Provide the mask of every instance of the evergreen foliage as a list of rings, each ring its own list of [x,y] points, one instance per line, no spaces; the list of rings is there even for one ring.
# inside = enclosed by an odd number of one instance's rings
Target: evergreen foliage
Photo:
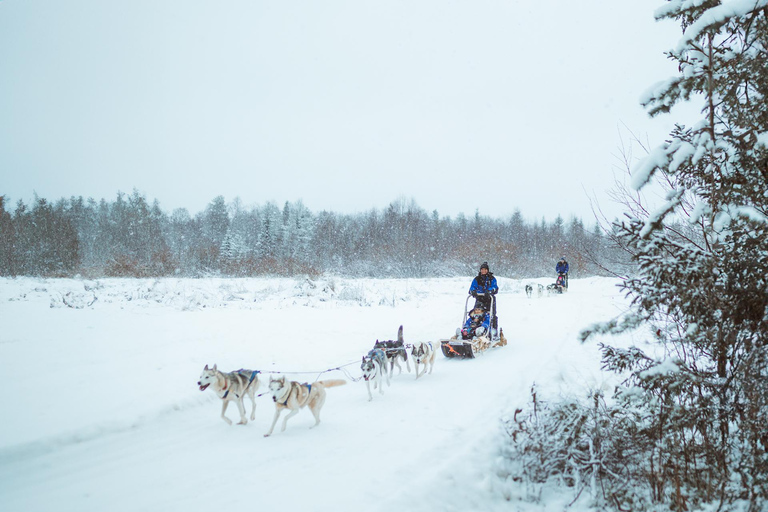
[[[92,277],[109,276],[195,276],[214,275],[239,276],[338,273],[353,276],[380,277],[430,277],[474,274],[482,261],[490,261],[496,274],[519,278],[553,275],[555,261],[563,254],[569,255],[574,277],[607,273],[601,262],[611,250],[598,229],[587,230],[579,218],[566,223],[560,216],[553,223],[527,224],[518,210],[508,219],[494,219],[477,214],[469,222],[463,214],[454,219],[423,211],[414,201],[395,200],[384,211],[372,210],[355,216],[323,211],[315,215],[301,201],[284,203],[282,209],[272,203],[245,209],[238,199],[228,205],[222,196],[215,197],[203,212],[193,216],[184,208],[165,214],[156,200],[151,206],[136,189],[129,196],[119,192],[113,202],[76,197],[59,200],[54,208],[44,199],[36,198],[31,210],[20,200],[14,212],[6,211],[7,197],[0,196],[0,275],[84,275]]]
[[[697,95],[704,98],[704,119],[693,127],[677,126],[666,143],[654,150],[633,172],[633,184],[637,190],[656,179],[669,185],[665,204],[655,210],[632,209],[626,221],[613,225],[612,234],[637,266],[622,284],[633,303],[626,317],[584,331],[582,338],[649,327],[653,350],[623,349],[601,344],[604,367],[626,377],[609,405],[557,404],[545,415],[532,416],[546,429],[564,419],[590,428],[555,429],[548,439],[538,439],[526,434],[530,418],[512,428],[514,453],[524,458],[528,473],[551,484],[559,477],[565,486],[577,486],[573,472],[596,479],[590,494],[597,506],[621,510],[682,510],[707,509],[763,511],[768,495],[768,316],[768,46],[768,0],[672,0],[656,12],[657,18],[678,20],[683,29],[683,38],[668,55],[679,65],[680,75],[650,89],[644,103],[652,115],[667,112],[677,103]],[[535,446],[534,454],[554,448],[563,460],[561,467],[542,466],[524,447]],[[622,454],[627,466],[615,465],[617,454]],[[611,425],[608,438],[593,432],[607,432],[601,425]],[[593,464],[587,468],[582,462],[588,455]],[[570,447],[589,446],[589,453]]]

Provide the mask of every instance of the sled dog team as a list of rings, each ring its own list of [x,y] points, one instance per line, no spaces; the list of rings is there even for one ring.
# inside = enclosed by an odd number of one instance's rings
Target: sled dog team
[[[554,294],[561,294],[565,291],[567,291],[567,282],[562,276],[558,276],[558,279],[555,283],[547,285],[546,287],[540,284],[536,284],[537,297],[541,298],[546,292],[547,296]],[[525,293],[528,298],[532,298],[534,291],[534,285],[529,283],[524,286]]]
[[[422,375],[432,372],[437,351],[430,342],[419,342],[411,346],[410,358],[403,340],[403,326],[399,327],[397,340],[376,341],[373,349],[363,356],[361,365],[362,377],[365,381],[370,402],[373,398],[371,387],[383,394],[383,384],[391,385],[390,380],[396,365],[402,374],[401,361],[405,362],[408,372],[410,372],[409,358],[413,360],[417,379]],[[341,379],[317,381],[310,384],[287,380],[284,375],[279,377],[270,377],[268,390],[275,404],[275,412],[272,423],[265,437],[270,436],[282,412],[287,409],[289,412],[283,419],[281,431],[285,431],[288,419],[296,415],[303,407],[308,407],[315,419],[314,427],[320,423],[320,412],[325,402],[327,388],[343,385],[347,382]],[[200,391],[204,391],[210,387],[222,401],[221,418],[231,426],[232,422],[225,414],[230,402],[235,402],[241,415],[238,424],[247,424],[244,398],[248,396],[252,404],[250,419],[254,421],[256,404],[255,399],[260,383],[257,370],[242,369],[232,372],[221,372],[214,363],[213,369],[205,366],[197,383]]]
[[[397,340],[376,341],[373,349],[369,351],[367,355],[363,356],[361,366],[362,376],[366,383],[369,398],[370,402],[373,397],[370,388],[377,389],[383,396],[383,384],[386,380],[387,386],[391,385],[391,378],[394,374],[394,369],[396,365],[399,371],[398,375],[402,373],[401,361],[405,363],[407,370],[411,372],[409,359],[414,360],[416,379],[427,372],[431,374],[437,352],[430,342],[418,342],[411,347],[410,359],[403,338],[403,326],[399,327]]]

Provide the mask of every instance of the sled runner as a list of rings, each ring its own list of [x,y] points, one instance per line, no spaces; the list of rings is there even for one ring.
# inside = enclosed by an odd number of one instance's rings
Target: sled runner
[[[478,328],[476,332],[474,327],[461,327],[453,337],[440,340],[441,349],[445,357],[473,358],[479,353],[485,352],[488,348],[505,346],[507,342],[502,329],[493,326],[497,324],[492,317],[492,313],[495,309],[495,295],[490,295],[491,308],[486,312],[485,322],[478,318]],[[466,326],[470,317],[477,308],[468,308],[470,296],[466,298],[462,326]],[[477,335],[481,328],[483,333]],[[488,323],[486,328],[482,323]]]

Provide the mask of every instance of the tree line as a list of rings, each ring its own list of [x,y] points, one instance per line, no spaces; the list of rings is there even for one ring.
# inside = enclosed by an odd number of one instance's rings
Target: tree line
[[[472,218],[461,214],[453,218],[426,212],[413,200],[397,199],[382,210],[374,209],[359,214],[341,214],[330,211],[312,212],[300,201],[285,203],[281,208],[273,202],[246,208],[238,198],[228,204],[222,196],[214,197],[202,212],[192,215],[184,208],[165,213],[156,199],[150,204],[144,195],[135,190],[130,194],[118,192],[114,200],[74,197],[52,201],[36,196],[30,205],[19,200],[12,206],[6,196],[0,196],[0,275],[119,277],[178,276],[285,276],[331,273],[362,277],[441,277],[475,273],[481,261],[488,261],[496,274],[517,278],[553,275],[555,263],[562,255],[567,257],[575,276],[606,274],[611,247],[597,223],[589,230],[578,217],[566,222],[560,215],[552,222],[527,222],[518,209],[504,220],[481,215],[478,210]]]

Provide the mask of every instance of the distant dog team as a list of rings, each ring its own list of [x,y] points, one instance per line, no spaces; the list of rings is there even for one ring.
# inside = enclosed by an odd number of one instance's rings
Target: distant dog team
[[[557,283],[545,286],[541,284],[533,284],[529,283],[524,286],[525,293],[528,298],[532,298],[534,290],[536,291],[536,295],[540,298],[544,296],[546,290],[547,295],[554,293],[560,293],[559,286]]]

